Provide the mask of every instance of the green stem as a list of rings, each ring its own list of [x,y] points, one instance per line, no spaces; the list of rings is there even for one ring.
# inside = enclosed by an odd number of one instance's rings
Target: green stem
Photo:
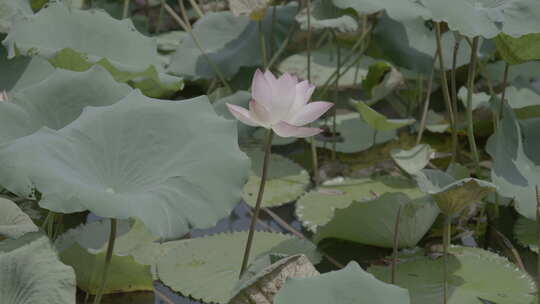
[[[270,33],[269,38],[270,36],[269,45],[272,54],[275,50],[275,43],[276,45],[275,36],[275,27],[277,15],[277,6],[273,4],[272,9],[271,24]]]
[[[255,207],[252,218],[251,217],[250,227],[247,240],[241,267],[240,274],[240,278],[246,270],[248,265],[250,253],[253,241],[256,223],[261,209],[261,205],[265,187],[268,169],[271,151],[273,133],[270,128],[267,132],[265,147],[265,153],[260,184]]]
[[[337,145],[336,136],[336,119],[337,103],[339,99],[339,87],[341,63],[341,48],[338,43],[337,39],[337,35],[334,30],[334,39],[336,47],[337,59],[337,65],[336,69],[337,75],[335,82],[335,86],[334,105],[332,113],[332,139],[333,137],[332,146],[331,158],[334,162],[336,159],[336,143]]]
[[[374,131],[372,139],[372,146],[375,146],[376,144],[376,139],[378,131],[377,129],[374,129]]]
[[[190,25],[186,24],[166,2],[164,2],[164,7],[165,9],[177,23],[181,26],[184,31],[188,32],[195,44],[201,53],[203,57],[216,74],[221,81],[225,87],[231,91],[234,91],[230,85],[227,81],[220,69],[213,61],[208,55],[202,46],[197,36],[193,32]]]
[[[501,95],[500,107],[499,108],[498,119],[502,119],[503,106],[505,102],[506,89],[508,80],[509,65],[510,64],[506,63],[503,76],[503,81],[502,85],[503,87]]]
[[[466,112],[467,114],[467,132],[469,144],[473,158],[475,167],[477,174],[478,174],[480,169],[479,164],[479,156],[475,140],[474,131],[473,116],[472,101],[472,97],[474,90],[474,81],[476,77],[477,52],[478,48],[479,37],[475,37],[472,42],[471,53],[471,57],[469,66],[468,77],[468,83],[467,106]]]
[[[192,6],[192,7],[199,17],[200,18],[201,18],[205,15],[204,14],[197,3],[193,0],[189,0],[189,1]]]
[[[124,4],[123,9],[122,19],[126,19],[128,16],[130,0],[124,0]]]
[[[391,268],[391,284],[395,284],[396,280],[396,272],[398,257],[398,243],[399,229],[401,213],[401,204],[398,209],[396,217],[394,230],[393,247],[392,265]]]
[[[537,234],[537,244],[540,244],[540,196],[539,187],[538,185],[535,187],[537,204],[536,213]],[[537,254],[537,303],[540,304],[540,254]]]
[[[435,24],[436,30],[436,39],[438,58],[442,85],[443,95],[448,114],[450,120],[450,124],[452,128],[452,157],[451,161],[456,161],[457,155],[457,144],[458,146],[457,138],[457,125],[453,111],[451,101],[445,67],[444,64],[444,57],[442,51],[442,41],[441,36],[440,23],[436,22]]]
[[[268,69],[274,65],[274,64],[280,57],[283,53],[287,47],[291,39],[294,34],[297,27],[298,26],[295,25],[291,26],[286,38],[275,53],[273,53],[272,57],[266,68],[267,69]]]
[[[162,22],[164,11],[164,6],[165,0],[161,0],[161,3],[158,18],[156,29],[156,34],[159,34],[161,30]]]
[[[258,26],[258,32],[260,43],[260,48],[262,59],[263,67],[266,67],[268,62],[267,57],[266,47],[264,31],[263,32],[263,27],[262,20],[260,20],[257,22]]]
[[[109,265],[110,266],[113,253],[116,236],[117,226],[117,220],[111,217],[110,222],[110,232],[108,244],[106,254],[103,271],[101,283],[100,287],[97,292],[96,296],[94,300],[94,304],[100,304],[104,291],[106,285],[106,281],[108,276]]]
[[[55,219],[57,214],[55,212],[51,211],[50,210],[47,219],[48,219],[47,224],[47,234],[50,239],[53,240],[54,234],[54,227]],[[49,216],[50,214],[50,218]]]
[[[457,65],[457,59],[460,47],[461,39],[456,38],[454,45],[452,62],[451,79],[451,94],[452,100],[453,112],[455,116],[456,131],[457,133],[457,118],[458,112],[457,89],[457,81],[456,77]],[[457,160],[459,157],[459,146],[457,143],[456,148],[456,154],[455,159]]]
[[[444,268],[443,273],[444,271],[443,278],[443,304],[448,304],[448,295],[449,297],[448,290],[448,250],[450,245],[451,231],[451,219],[449,215],[444,215],[443,242],[443,258]]]
[[[416,140],[416,145],[420,144],[426,125],[427,119],[427,114],[429,109],[431,93],[434,77],[435,70],[435,66],[433,65],[428,82],[427,88],[426,97],[424,104],[424,106],[420,123],[420,125]],[[437,59],[435,57],[434,62],[435,63]]]

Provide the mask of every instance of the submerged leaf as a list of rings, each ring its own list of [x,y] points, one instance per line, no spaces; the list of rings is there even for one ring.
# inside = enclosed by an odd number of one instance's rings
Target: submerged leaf
[[[511,303],[520,304],[530,304],[534,302],[536,288],[534,282],[527,273],[519,269],[505,258],[491,252],[476,248],[454,246],[449,249],[450,253],[448,266],[449,286],[448,304],[480,304],[479,299],[484,299],[496,303],[507,303],[511,298]],[[403,252],[399,257],[399,261],[397,265],[396,284],[409,290],[411,298],[411,303],[420,304],[426,304],[439,303],[443,296],[443,258],[433,259],[420,250],[416,252]],[[389,283],[391,276],[391,267],[374,265],[368,269],[372,273],[379,279]]]
[[[39,230],[38,228],[27,214],[24,213],[16,204],[9,200],[0,197],[0,240],[2,236],[16,239],[29,232],[35,232]]]
[[[214,225],[216,221],[228,214],[240,198],[240,192],[248,171],[248,159],[237,147],[237,133],[234,122],[218,117],[205,96],[183,101],[166,101],[150,99],[135,91],[112,106],[87,108],[79,118],[59,131],[44,128],[30,136],[25,137],[0,150],[1,183],[8,189],[27,195],[34,187],[42,193],[40,206],[53,211],[67,213],[88,210],[102,217],[121,218],[135,217],[141,219],[152,232],[163,238],[181,237],[193,227],[204,228]]]
[[[295,304],[299,303],[322,304],[330,303],[337,304],[355,304],[359,303],[382,304],[392,303],[393,304],[410,304],[409,292],[405,289],[379,281],[369,273],[364,271],[356,262],[350,262],[344,269],[323,274],[315,277],[307,278],[294,278],[287,281],[275,299],[275,304]]]
[[[157,275],[162,282],[174,290],[188,296],[208,302],[224,303],[233,296],[239,275],[242,255],[247,237],[247,232],[238,232],[231,234],[219,234],[206,237],[165,243],[174,245],[157,263]],[[290,237],[286,235],[266,232],[256,232],[251,252],[251,256],[255,259],[259,256],[271,253],[287,255],[305,254],[314,265],[320,261],[320,256],[311,242]]]
[[[5,304],[48,304],[52,303],[65,304],[75,304],[76,287],[75,282],[75,274],[72,268],[61,263],[48,238],[40,233],[29,233],[16,240],[7,240],[0,242],[0,285],[0,303]]]

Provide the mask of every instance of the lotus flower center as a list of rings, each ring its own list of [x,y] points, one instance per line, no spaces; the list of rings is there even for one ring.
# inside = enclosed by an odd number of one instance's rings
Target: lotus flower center
[[[104,191],[111,194],[115,194],[116,192],[113,188],[109,187]]]

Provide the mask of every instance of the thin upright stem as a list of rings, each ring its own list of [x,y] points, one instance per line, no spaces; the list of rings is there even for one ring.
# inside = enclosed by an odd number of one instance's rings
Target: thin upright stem
[[[94,304],[100,304],[104,291],[106,285],[106,281],[108,276],[109,266],[110,266],[113,253],[116,236],[117,226],[117,220],[111,217],[110,222],[110,232],[107,249],[105,259],[101,283],[94,300]]]
[[[537,244],[540,244],[540,196],[539,187],[538,185],[535,187],[537,204],[536,213],[537,234]],[[538,254],[537,257],[537,298],[538,304],[540,304],[540,254]]]
[[[396,280],[396,272],[398,257],[398,251],[399,229],[401,214],[401,209],[402,209],[401,205],[400,205],[397,212],[394,229],[393,248],[392,262],[391,269],[391,284],[395,284]]]
[[[209,65],[216,74],[226,88],[233,91],[231,86],[227,81],[220,69],[213,61],[208,55],[202,46],[197,36],[193,32],[190,25],[187,25],[165,1],[164,4],[164,8],[171,16],[182,28],[185,31],[190,35],[196,46],[199,50]]]
[[[123,8],[122,19],[126,19],[128,16],[130,0],[124,0],[124,4]]]
[[[278,49],[273,55],[270,61],[266,67],[266,69],[268,69],[273,66],[276,61],[278,60],[283,53],[287,47],[291,39],[294,34],[297,27],[296,25],[292,25],[290,29],[286,39],[284,40]]]
[[[275,50],[275,41],[275,27],[277,19],[277,7],[275,4],[272,8],[271,22],[270,33],[269,38],[270,36],[269,45],[272,54]]]
[[[453,111],[454,114],[456,119],[456,125],[457,123],[458,110],[457,91],[457,81],[456,77],[457,65],[457,59],[459,51],[461,40],[461,39],[456,38],[454,45],[452,62],[451,79],[451,92]],[[459,145],[456,145],[456,154],[455,159],[459,158]]]
[[[444,215],[443,242],[443,260],[444,266],[443,273],[444,271],[443,278],[443,304],[448,304],[448,295],[449,297],[448,290],[448,258],[451,234],[451,219],[449,215]]]
[[[306,42],[307,50],[306,48],[307,60],[307,79],[310,84],[311,82],[311,40],[312,36],[311,19],[311,0],[305,0],[305,2],[307,13],[307,33]],[[315,186],[318,187],[320,181],[318,169],[318,158],[316,142],[314,137],[311,137],[310,140],[311,152],[313,176],[314,180]]]
[[[260,49],[261,53],[262,61],[263,66],[266,67],[268,62],[267,57],[266,46],[262,20],[260,20],[257,22],[258,26],[258,32],[260,43]]]
[[[456,120],[454,115],[448,86],[448,82],[446,74],[446,70],[444,64],[444,57],[442,51],[442,43],[441,34],[440,23],[436,22],[435,24],[436,32],[436,39],[439,67],[440,70],[443,94],[444,99],[450,121],[450,124],[452,128],[452,161],[456,161],[457,153],[457,147],[458,143],[457,140],[457,125]]]
[[[193,0],[189,0],[189,1],[192,6],[192,7],[199,17],[200,18],[201,18],[205,15],[204,14],[197,3]]]
[[[159,34],[161,31],[162,24],[163,22],[164,6],[165,0],[161,0],[160,8],[159,12],[158,19],[156,27],[156,34]]]
[[[332,146],[331,159],[336,161],[336,143],[337,145],[336,136],[336,109],[336,105],[339,99],[339,83],[340,79],[341,61],[341,48],[337,40],[337,35],[334,31],[334,39],[336,48],[337,58],[336,65],[337,65],[336,69],[337,75],[335,82],[335,86],[334,105],[332,113],[332,139],[333,137]]]
[[[416,143],[416,145],[420,144],[426,125],[428,109],[429,109],[431,93],[434,78],[435,70],[435,65],[437,61],[438,55],[437,53],[434,57],[434,59],[432,67],[428,81],[426,96],[419,129],[417,136]]]
[[[502,112],[503,106],[505,102],[506,90],[508,79],[509,66],[511,66],[507,63],[506,62],[503,76],[503,81],[502,86],[503,86],[501,95],[501,99],[498,116],[498,120],[502,118]]]
[[[248,265],[250,253],[253,241],[256,223],[260,212],[262,200],[264,192],[270,157],[272,143],[273,133],[272,129],[268,129],[267,133],[265,145],[265,152],[262,171],[260,184],[255,207],[252,218],[251,217],[250,227],[247,240],[240,272],[240,278],[246,270]]]
[[[473,115],[472,101],[472,97],[474,90],[474,81],[476,77],[477,52],[478,48],[479,37],[474,37],[472,43],[471,52],[471,56],[468,73],[468,82],[467,107],[466,111],[467,117],[467,133],[470,147],[473,158],[476,171],[478,172],[480,168],[479,165],[479,156],[475,140],[474,132]]]

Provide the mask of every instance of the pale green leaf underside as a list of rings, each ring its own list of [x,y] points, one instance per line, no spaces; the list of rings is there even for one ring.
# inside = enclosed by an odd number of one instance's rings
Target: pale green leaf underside
[[[4,304],[48,304],[52,303],[65,304],[75,304],[76,287],[75,282],[75,274],[72,268],[63,264],[59,260],[56,252],[51,245],[47,237],[39,233],[29,233],[16,240],[7,240],[0,243],[0,297],[0,302]]]
[[[0,170],[4,177],[1,181],[8,189],[26,192],[36,187],[42,194],[41,206],[47,209],[65,213],[89,210],[100,216],[120,218],[136,217],[142,220],[153,233],[165,238],[179,237],[194,227],[202,228],[214,225],[216,221],[227,215],[240,199],[241,190],[248,172],[248,159],[237,147],[237,133],[234,122],[218,117],[205,96],[183,101],[166,101],[149,99],[136,90],[112,106],[87,108],[78,119],[59,131],[44,128],[32,135],[19,139],[15,143],[0,150],[1,157]]]
[[[231,234],[219,234],[211,236],[181,241],[167,242],[174,245],[157,263],[157,275],[162,282],[174,290],[206,302],[225,303],[232,296],[238,280],[243,251],[247,237],[247,232],[238,232]],[[266,232],[256,232],[251,252],[251,256],[253,261],[259,256],[270,253],[283,254],[287,255],[304,254],[315,264],[321,260],[316,250],[315,246],[308,241],[296,239],[286,235]]]
[[[5,47],[0,46],[0,69],[2,72],[0,75],[0,88],[11,93],[37,83],[38,82],[44,79],[54,72],[54,68],[46,59],[39,57],[28,57],[20,56],[10,59],[7,58],[7,51]]]
[[[77,227],[66,232],[56,240],[55,245],[59,252],[62,262],[73,267],[75,271],[78,288],[95,295],[101,283],[106,247],[110,231],[110,220],[105,219]],[[104,293],[125,292],[147,290],[152,290],[152,277],[149,265],[138,264],[132,256],[137,254],[141,247],[152,245],[158,238],[147,231],[143,224],[139,221],[120,220],[118,225],[113,257],[110,266],[106,287]]]
[[[359,25],[353,16],[349,15],[342,9],[340,9],[333,5],[332,1],[316,0],[312,4],[310,25],[312,30],[317,30],[332,29],[338,32],[353,32],[359,29]],[[307,22],[308,17],[307,10],[305,9],[295,17],[300,26],[301,30],[305,31],[308,29]]]
[[[534,282],[527,273],[520,270],[506,259],[493,253],[477,248],[472,248],[455,246],[450,248],[449,267],[449,304],[479,304],[479,298],[496,303],[508,303],[510,298],[511,303],[520,304],[531,304],[535,299],[536,288]],[[397,269],[396,284],[409,290],[411,297],[411,302],[417,304],[426,304],[439,303],[443,296],[443,258],[434,259],[425,255],[420,249],[416,254],[402,254]],[[368,270],[378,278],[386,282],[390,281],[390,267],[382,266],[373,266]]]
[[[27,214],[26,214],[13,202],[4,198],[0,198],[0,238],[2,236],[15,239],[20,237],[26,233],[30,232],[34,232],[38,231],[38,228]]]
[[[369,201],[377,198],[385,193],[396,192],[400,192],[408,196],[410,199],[415,200],[425,196],[414,184],[405,179],[401,178],[382,177],[375,179],[355,179],[345,180],[342,184],[330,186],[322,186],[317,190],[312,190],[300,198],[297,203],[296,210],[296,214],[306,228],[315,233],[318,227],[326,224],[331,220],[334,215],[334,210],[347,208],[353,201]]]
[[[275,304],[295,304],[299,303],[322,304],[332,303],[335,304],[356,304],[360,303],[381,304],[410,304],[409,292],[405,289],[379,281],[372,275],[365,271],[355,262],[351,262],[344,269],[323,274],[315,277],[307,278],[295,278],[288,280],[275,298]]]
[[[293,201],[302,195],[306,190],[310,183],[310,177],[306,170],[299,165],[288,159],[277,154],[271,154],[270,161],[269,170],[262,202],[262,207],[275,207]],[[258,150],[248,150],[247,153],[251,160],[252,174],[244,187],[242,196],[245,202],[254,207],[256,202],[258,192],[262,173],[262,165],[264,157],[264,153]]]
[[[401,168],[405,171],[410,174],[414,174],[425,167],[428,164],[431,157],[434,152],[429,145],[425,144],[420,144],[408,150],[400,149],[395,149],[390,152],[392,158],[397,164]]]
[[[374,144],[373,141],[375,130],[371,127],[362,119],[358,113],[350,113],[346,114],[337,115],[336,120],[336,131],[342,139],[336,143],[336,151],[346,153],[360,152],[368,149]],[[397,132],[393,131],[378,131],[375,137],[375,142],[378,144],[389,141],[395,138]],[[316,140],[317,146],[332,149],[332,143],[317,141]]]
[[[24,18],[33,14],[32,9],[30,5],[30,0],[0,0],[0,33],[7,33],[11,27],[13,20],[16,19]]]

